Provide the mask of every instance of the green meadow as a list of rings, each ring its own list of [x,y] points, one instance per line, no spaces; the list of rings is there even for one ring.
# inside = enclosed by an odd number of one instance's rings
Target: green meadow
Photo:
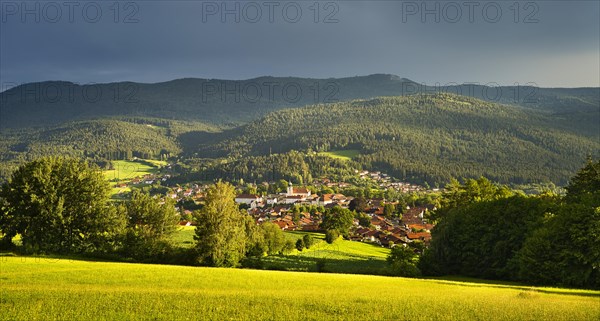
[[[193,226],[179,226],[177,232],[174,234],[173,239],[174,243],[178,246],[184,248],[189,248],[193,247],[194,243],[195,227]]]
[[[525,320],[600,320],[600,291],[590,291],[496,285],[436,280],[427,280],[359,275],[191,267],[141,264],[97,262],[60,259],[25,257],[0,257],[0,320],[265,320]]]
[[[324,241],[324,234],[318,233],[294,231],[284,233],[287,239],[294,241],[309,233],[316,241],[312,247],[301,251],[295,250],[286,255],[273,255],[262,258],[262,268],[272,270],[281,270],[292,271],[345,273],[362,274],[383,274],[386,267],[386,258],[391,250],[377,245],[366,243],[351,241],[340,238],[331,245]]]
[[[114,169],[110,170],[103,170],[103,174],[106,179],[111,181],[111,184],[127,183],[137,177],[142,177],[147,174],[153,174],[157,172],[160,166],[165,166],[167,162],[154,160],[143,160],[153,165],[153,166],[139,162],[127,160],[114,160],[113,162]],[[118,187],[114,184],[111,192],[114,198],[119,194],[131,191],[131,187]]]
[[[321,155],[339,159],[346,160],[350,160],[354,158],[360,154],[360,151],[356,150],[331,150],[333,151],[324,152],[320,152],[319,155]]]
[[[105,178],[109,180],[128,181],[132,179],[137,177],[141,177],[145,175],[154,173],[158,171],[158,165],[152,166],[142,163],[134,161],[124,160],[115,160],[111,162],[113,163],[114,169],[108,170],[103,171]]]
[[[285,255],[272,255],[261,258],[254,267],[270,270],[297,271],[311,272],[318,271],[323,272],[365,274],[383,274],[386,267],[386,259],[390,251],[389,249],[373,244],[351,241],[340,238],[332,244],[325,243],[323,233],[296,231],[285,231],[284,235],[286,239],[294,242],[306,235],[311,235],[315,240],[315,244],[309,249],[295,250]],[[188,248],[193,246],[194,227],[180,227],[174,237],[174,241],[179,247]],[[249,260],[256,261],[256,259]]]

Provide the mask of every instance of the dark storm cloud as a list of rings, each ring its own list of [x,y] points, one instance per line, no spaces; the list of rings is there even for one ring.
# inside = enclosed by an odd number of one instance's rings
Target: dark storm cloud
[[[39,24],[32,13],[22,16],[22,3],[2,0],[0,34],[0,74],[3,84],[55,79],[86,83],[125,80],[152,82],[188,77],[243,79],[264,75],[316,77],[335,77],[382,73],[390,73],[428,83],[469,82],[510,84],[532,82],[544,86],[600,86],[599,71],[600,7],[597,1],[544,1],[522,2],[515,8],[513,2],[454,2],[370,1],[320,2],[318,11],[312,2],[252,2],[227,2],[226,9],[240,8],[239,23],[232,13],[221,19],[222,3],[194,1],[92,2],[78,2],[71,17],[62,2],[54,2],[64,9],[59,19],[48,2],[28,1],[29,10],[39,4]],[[94,16],[96,3],[102,11],[101,17]],[[303,11],[301,16],[294,15],[297,6]],[[435,12],[422,16],[423,9]],[[495,10],[498,6],[502,11],[499,17]],[[257,7],[263,14],[258,18]],[[475,8],[470,16],[469,6]]]

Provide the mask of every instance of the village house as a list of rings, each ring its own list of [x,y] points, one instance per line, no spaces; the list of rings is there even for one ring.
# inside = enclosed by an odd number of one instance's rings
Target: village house
[[[420,240],[425,242],[428,243],[431,239],[431,234],[428,232],[418,232],[416,233],[408,232],[406,237],[410,240],[412,241],[416,240]]]
[[[283,201],[279,195],[268,195],[266,198],[266,204],[269,205],[274,205],[279,203]]]
[[[323,194],[323,195],[319,197],[318,204],[316,205],[325,206],[332,203],[333,201],[333,194]]]
[[[289,183],[287,190],[286,197],[291,196],[300,196],[306,198],[311,195],[311,191],[304,187],[299,187],[301,188],[295,187],[293,187],[292,183]]]
[[[290,196],[285,196],[283,203],[286,204],[291,204],[300,203],[306,200],[306,198],[302,196],[298,195],[288,195]]]
[[[258,204],[262,203],[263,199],[261,196],[253,194],[240,194],[235,198],[235,202],[239,204],[244,204],[248,205],[252,208],[254,208],[259,205]]]

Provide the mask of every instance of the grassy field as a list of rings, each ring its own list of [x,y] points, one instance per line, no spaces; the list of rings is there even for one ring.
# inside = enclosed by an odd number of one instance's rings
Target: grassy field
[[[179,246],[185,248],[190,248],[192,247],[194,243],[195,227],[193,226],[180,226],[175,234],[173,238],[173,241]]]
[[[330,245],[324,241],[324,234],[320,233],[315,233],[295,231],[283,233],[287,238],[294,241],[306,234],[312,235],[317,241],[311,248],[300,251],[295,250],[291,253],[287,255],[275,255],[262,258],[263,268],[274,270],[301,271],[315,271],[341,273],[366,274],[383,274],[386,267],[385,259],[391,250],[373,244],[350,241],[340,238]]]
[[[320,152],[319,155],[327,156],[344,160],[350,160],[354,158],[360,154],[360,151],[356,150],[332,150],[334,151],[324,152]]]
[[[113,160],[114,169],[110,170],[104,170],[103,173],[105,178],[111,181],[111,184],[127,183],[137,177],[141,177],[147,174],[154,174],[159,170],[159,166],[164,166],[167,162],[154,160],[145,160],[145,161],[154,165],[152,166],[138,162],[126,160]],[[111,193],[115,199],[119,194],[131,191],[131,187],[119,187],[113,186]]]
[[[391,250],[376,245],[339,239],[332,244],[324,242],[324,234],[320,233],[296,231],[283,232],[285,237],[293,242],[307,234],[312,236],[316,242],[311,248],[302,251],[294,250],[290,254],[266,256],[261,259],[261,268],[272,270],[299,271],[317,271],[317,261],[321,264],[320,271],[325,272],[363,274],[383,274],[386,267],[386,258]],[[185,248],[193,246],[194,227],[180,227],[174,238],[175,243]]]
[[[112,263],[26,257],[0,257],[0,320],[7,320],[233,320],[485,320],[600,320],[600,292],[505,286],[460,282],[411,279],[358,275],[226,269],[118,263]]]
[[[111,180],[128,181],[136,177],[140,177],[145,175],[154,173],[158,170],[158,166],[151,166],[138,162],[126,160],[116,160],[112,162],[115,168],[112,170],[108,170],[102,171],[106,179]]]

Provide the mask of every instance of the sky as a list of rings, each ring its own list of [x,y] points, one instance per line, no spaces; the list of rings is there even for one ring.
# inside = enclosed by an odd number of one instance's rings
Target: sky
[[[69,1],[0,1],[0,79],[3,89],[21,83],[50,80],[62,80],[80,83],[99,83],[119,81],[158,82],[187,77],[227,79],[246,79],[268,75],[318,78],[345,77],[378,73],[393,74],[429,85],[459,83],[475,83],[496,85],[531,84],[543,87],[600,87],[600,1],[498,1],[319,1],[226,1]]]

